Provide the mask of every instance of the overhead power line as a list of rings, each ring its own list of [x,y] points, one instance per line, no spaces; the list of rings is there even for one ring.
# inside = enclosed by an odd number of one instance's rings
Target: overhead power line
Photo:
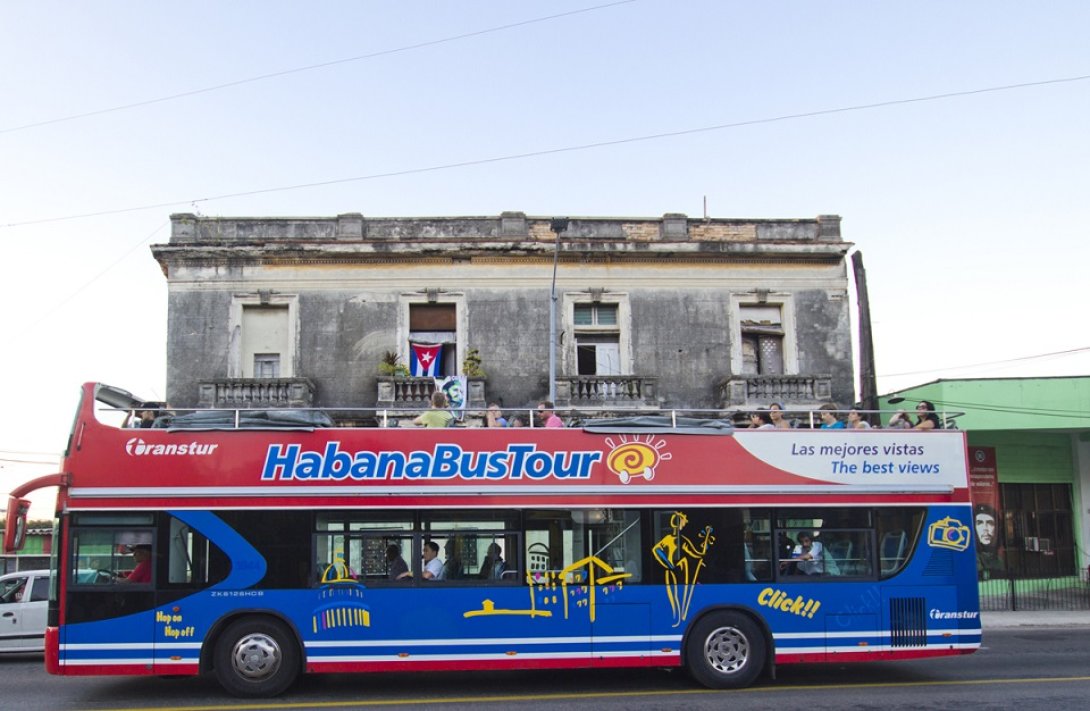
[[[940,372],[980,368],[1001,365],[1012,364],[1039,359],[1061,357],[1083,353],[1090,352],[1090,346],[1083,347],[1000,360],[956,366],[929,368],[929,369],[897,373],[881,374],[877,377],[895,377],[919,375]]]
[[[164,96],[66,116],[0,129],[0,134],[17,132],[39,127],[152,105],[221,90],[237,86],[369,59],[417,50],[517,28],[636,2],[638,0],[620,0],[608,3],[502,25],[400,47],[273,72]]]
[[[1021,89],[1090,79],[1090,75],[1077,76],[1006,85],[825,109],[706,126],[526,152],[341,178],[227,193],[197,198],[190,198],[115,209],[7,223],[4,227],[15,227],[112,215],[243,197],[433,172],[574,152],[757,125],[881,108]]]
[[[63,298],[37,317],[30,327],[32,329],[38,326],[47,318],[113,269],[137,249],[148,242],[169,225],[169,221],[165,221],[145,236],[112,262],[73,290],[66,294]]]

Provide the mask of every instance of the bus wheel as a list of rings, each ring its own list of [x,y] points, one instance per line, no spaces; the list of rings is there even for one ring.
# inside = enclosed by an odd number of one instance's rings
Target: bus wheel
[[[752,683],[762,671],[765,662],[766,650],[765,637],[755,622],[746,615],[736,612],[723,611],[709,614],[700,620],[688,634],[685,657],[690,674],[700,683],[711,688],[742,688]]]
[[[219,638],[214,654],[215,674],[222,687],[231,694],[242,697],[266,697],[278,695],[284,691],[295,681],[299,671],[299,653],[291,632],[280,622],[265,618],[247,618],[232,623]]]

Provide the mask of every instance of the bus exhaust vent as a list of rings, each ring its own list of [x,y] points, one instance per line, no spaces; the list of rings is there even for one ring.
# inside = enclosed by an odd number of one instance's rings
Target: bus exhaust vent
[[[891,646],[895,648],[900,647],[926,647],[927,637],[925,606],[925,598],[891,598],[890,603],[890,618]]]

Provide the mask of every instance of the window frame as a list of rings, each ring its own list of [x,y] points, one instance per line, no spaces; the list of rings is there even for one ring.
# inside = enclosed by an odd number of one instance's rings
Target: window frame
[[[562,350],[563,372],[573,376],[585,375],[592,378],[592,374],[580,374],[579,369],[580,335],[594,337],[616,337],[618,356],[617,373],[594,373],[603,377],[629,376],[633,373],[634,359],[631,336],[632,322],[629,295],[625,292],[601,292],[579,291],[563,293],[562,322],[561,326],[564,336],[564,346]],[[598,324],[598,308],[604,305],[616,307],[616,324]],[[575,311],[577,306],[582,307],[590,305],[593,310],[592,324],[575,324]],[[588,342],[582,345],[595,345]]]
[[[431,296],[425,292],[401,293],[398,298],[397,327],[397,352],[401,363],[410,363],[410,341],[413,337],[411,329],[411,306],[428,304],[453,305],[455,312],[454,342],[443,342],[443,352],[442,375],[461,375],[461,365],[464,361],[467,350],[466,342],[468,337],[468,311],[466,305],[466,295],[462,292],[444,292],[437,296]]]
[[[243,341],[244,313],[246,307],[266,307],[287,308],[287,331],[286,342],[289,353],[281,353],[279,378],[293,378],[299,370],[300,345],[299,310],[299,298],[297,294],[260,293],[256,294],[233,294],[229,309],[228,322],[229,343],[227,365],[227,378],[257,377],[254,375],[246,376],[247,371],[256,365],[252,361],[246,362],[242,347]]]
[[[731,293],[728,308],[728,324],[730,335],[730,352],[731,372],[739,375],[744,374],[743,340],[746,334],[742,318],[743,307],[778,307],[780,311],[780,326],[782,330],[782,348],[783,372],[775,375],[795,375],[799,374],[797,335],[797,328],[794,311],[794,298],[792,294],[780,292],[770,292],[766,294],[750,293]]]

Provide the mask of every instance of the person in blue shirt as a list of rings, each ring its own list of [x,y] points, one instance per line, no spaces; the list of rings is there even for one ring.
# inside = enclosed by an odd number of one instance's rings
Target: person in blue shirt
[[[837,417],[837,407],[832,403],[825,403],[819,409],[819,416],[822,423],[820,426],[821,429],[844,429],[846,424]]]

